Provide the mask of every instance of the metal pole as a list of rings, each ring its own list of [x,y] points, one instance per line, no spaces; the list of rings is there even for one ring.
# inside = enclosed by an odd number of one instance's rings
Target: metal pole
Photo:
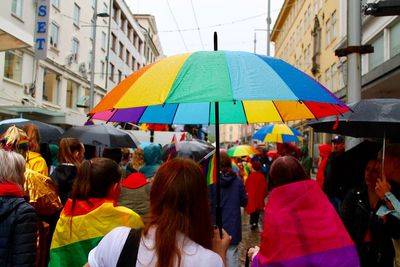
[[[111,27],[112,12],[113,4],[113,0],[110,0],[109,3],[109,16],[108,27],[107,46],[106,64],[105,75],[105,89],[108,93],[108,79],[109,61],[110,63],[109,56],[110,45]]]
[[[219,229],[220,235],[221,240],[222,238],[222,219],[221,198],[221,190],[220,177],[221,173],[220,168],[220,146],[219,125],[219,104],[217,100],[215,103],[215,124],[216,146],[216,170],[217,174],[216,185],[216,197],[217,201],[216,208],[216,223]],[[214,51],[218,51],[218,45],[217,32],[214,32]]]
[[[94,105],[94,83],[95,63],[96,43],[96,35],[97,29],[96,25],[97,15],[97,0],[94,0],[94,8],[92,21],[93,33],[91,61],[91,66],[90,85],[90,89],[89,104],[89,108],[90,112],[93,109]]]
[[[256,32],[254,32],[254,53],[256,53],[256,41],[257,43],[256,38]]]
[[[348,86],[347,84],[348,91],[348,102],[350,103],[361,100],[361,57],[359,53],[352,53],[347,56],[348,60]],[[353,46],[357,46],[357,47],[361,45],[361,1],[347,0],[348,7],[347,26],[348,30],[347,37],[348,43],[348,47]]]
[[[270,28],[271,24],[270,9],[270,0],[268,0],[267,7],[267,56],[270,56]]]

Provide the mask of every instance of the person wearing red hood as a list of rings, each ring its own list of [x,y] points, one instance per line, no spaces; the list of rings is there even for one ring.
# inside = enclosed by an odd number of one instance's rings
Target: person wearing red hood
[[[118,205],[127,207],[131,209],[141,216],[144,223],[146,223],[149,210],[150,202],[150,193],[151,185],[146,178],[145,175],[139,172],[134,172],[127,177],[121,180],[121,191],[120,196],[118,200]]]
[[[317,183],[321,189],[323,189],[322,188],[324,181],[324,172],[328,159],[328,158],[332,151],[332,146],[329,144],[320,144],[318,145],[319,149],[319,157],[318,168],[316,176],[316,179]]]

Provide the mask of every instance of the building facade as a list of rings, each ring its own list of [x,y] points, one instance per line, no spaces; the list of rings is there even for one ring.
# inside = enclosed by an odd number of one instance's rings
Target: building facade
[[[6,51],[0,53],[0,119],[21,116],[28,118],[61,125],[83,125],[87,118],[91,84],[90,77],[93,68],[94,74],[94,96],[93,100],[95,104],[110,90],[123,79],[136,70],[156,60],[160,53],[153,50],[151,59],[144,56],[150,42],[146,42],[146,33],[134,17],[124,0],[99,0],[95,1],[79,0],[70,1],[50,0],[49,9],[47,51],[45,59],[36,60],[33,40],[36,30],[35,23],[38,1],[12,0],[5,0],[0,11],[0,19],[7,21],[12,25],[10,35],[15,36],[30,35],[32,42],[19,47],[11,45]],[[93,42],[95,42],[95,60],[92,68],[92,58]],[[99,16],[94,19],[94,10]]]

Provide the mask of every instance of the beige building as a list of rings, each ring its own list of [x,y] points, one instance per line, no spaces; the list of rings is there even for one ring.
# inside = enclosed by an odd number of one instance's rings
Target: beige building
[[[334,93],[344,87],[344,79],[346,71],[338,57],[336,57],[334,52],[341,40],[340,33],[344,30],[340,23],[340,19],[347,14],[342,13],[341,5],[343,1],[313,0],[286,0],[277,19],[271,34],[271,39],[275,44],[275,57],[280,58],[291,64],[317,80]],[[304,145],[307,145],[310,151],[313,149],[313,143],[315,144],[328,141],[326,135],[320,134],[313,134],[311,129],[302,121],[288,123],[299,129],[304,135]],[[314,155],[318,152],[314,150]]]

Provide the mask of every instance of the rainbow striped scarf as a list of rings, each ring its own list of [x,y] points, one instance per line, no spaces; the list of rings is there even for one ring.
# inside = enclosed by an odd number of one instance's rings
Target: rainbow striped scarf
[[[127,208],[123,207],[116,207],[111,200],[99,199],[91,199],[89,201],[77,201],[72,217],[72,202],[69,198],[59,218],[53,237],[50,250],[50,261],[49,266],[67,266],[71,267],[76,266],[82,267],[86,263],[89,252],[93,248],[99,243],[103,236],[116,227],[121,226],[126,226],[134,228],[144,227],[142,221],[139,215]]]
[[[325,195],[315,181],[308,180],[293,183],[278,187],[273,189],[270,195],[265,209],[264,222],[260,251],[254,259],[252,263],[252,267],[306,267],[315,267],[319,266],[330,267],[357,267],[360,265],[358,255],[354,244],[335,210]]]

